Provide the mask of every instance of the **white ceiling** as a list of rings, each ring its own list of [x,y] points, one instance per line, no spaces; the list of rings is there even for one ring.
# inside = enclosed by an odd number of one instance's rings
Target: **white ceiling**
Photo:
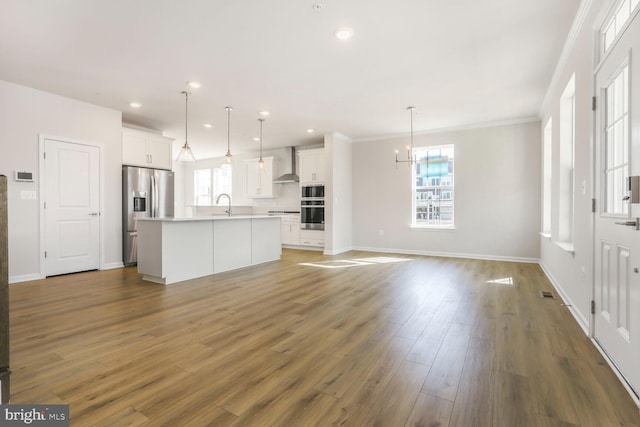
[[[199,80],[204,86],[189,91],[189,142],[198,158],[224,156],[227,144],[226,105],[235,107],[231,117],[231,150],[235,153],[258,148],[253,138],[259,134],[258,114],[262,109],[272,112],[264,124],[265,148],[320,143],[323,133],[336,131],[355,139],[368,139],[408,133],[409,123],[408,105],[415,105],[414,132],[536,117],[580,0],[317,0],[323,7],[315,9],[313,0],[0,0],[0,79],[122,111],[124,122],[163,131],[180,145],[184,142],[184,94],[187,81]],[[347,42],[334,39],[333,32],[344,25],[354,28],[355,36]],[[144,104],[138,111],[128,106],[132,100]],[[207,121],[215,125],[211,130],[202,127]]]

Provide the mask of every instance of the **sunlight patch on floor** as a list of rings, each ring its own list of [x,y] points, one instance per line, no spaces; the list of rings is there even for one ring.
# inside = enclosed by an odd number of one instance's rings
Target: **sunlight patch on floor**
[[[410,261],[410,259],[405,258],[383,257],[371,257],[367,258],[362,258],[347,260],[334,260],[304,263],[299,263],[299,265],[316,267],[321,268],[335,269],[340,268],[344,268],[367,265],[373,265],[377,264],[399,262]]]
[[[492,280],[487,281],[486,283],[493,283],[497,284],[508,285],[513,286],[513,278],[511,277],[506,277],[504,278]]]

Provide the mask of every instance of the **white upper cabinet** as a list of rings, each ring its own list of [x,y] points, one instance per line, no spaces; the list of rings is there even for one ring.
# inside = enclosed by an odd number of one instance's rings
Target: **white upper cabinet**
[[[172,168],[172,145],[173,139],[160,135],[132,129],[123,128],[122,139],[122,163],[128,165],[171,170]]]
[[[299,162],[300,184],[324,183],[325,177],[324,150],[323,148],[299,151],[298,150]]]
[[[246,175],[247,193],[247,198],[275,198],[273,181],[275,161],[273,157],[263,157],[264,163],[262,169],[259,165],[259,159],[255,159],[245,160]]]

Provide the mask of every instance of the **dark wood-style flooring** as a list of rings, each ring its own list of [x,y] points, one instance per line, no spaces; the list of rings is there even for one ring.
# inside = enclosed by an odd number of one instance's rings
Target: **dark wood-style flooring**
[[[166,286],[143,282],[134,268],[75,274],[10,286],[12,403],[70,404],[71,426],[457,426],[461,427],[504,426],[640,426],[638,408],[560,300],[540,299],[539,291],[553,289],[538,265],[531,264],[352,252],[332,257],[309,251],[285,250],[281,261]]]

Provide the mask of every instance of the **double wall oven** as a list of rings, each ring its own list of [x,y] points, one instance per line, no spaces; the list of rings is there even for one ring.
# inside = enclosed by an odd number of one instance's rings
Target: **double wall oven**
[[[303,185],[301,188],[301,229],[306,230],[324,230],[324,206],[324,185]]]

